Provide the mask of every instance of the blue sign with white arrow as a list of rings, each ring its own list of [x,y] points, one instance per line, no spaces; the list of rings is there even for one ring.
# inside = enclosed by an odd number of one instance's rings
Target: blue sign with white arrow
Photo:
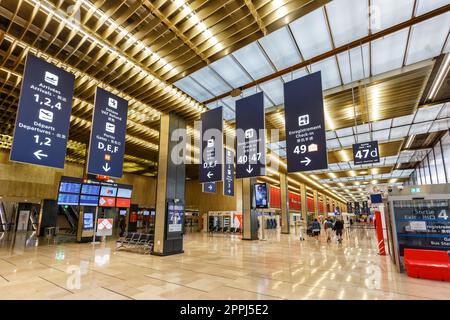
[[[128,101],[121,98],[101,88],[97,87],[95,99],[89,151],[88,166],[88,173],[93,174],[121,178],[123,174],[123,163],[125,148],[125,142],[127,118],[128,106]]]
[[[203,183],[203,192],[206,193],[216,193],[216,182],[210,182],[206,183]]]
[[[63,169],[64,165],[70,122],[75,76],[31,54],[28,54],[26,62],[17,114],[12,147],[9,160],[13,161]]]

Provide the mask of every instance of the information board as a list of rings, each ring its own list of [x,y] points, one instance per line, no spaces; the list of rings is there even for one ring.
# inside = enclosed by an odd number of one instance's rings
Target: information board
[[[264,93],[260,92],[253,95],[236,101],[236,150],[237,154],[236,169],[236,178],[245,178],[261,176],[265,175],[266,154],[265,131]]]
[[[229,149],[225,149],[225,157],[224,174],[223,191],[225,196],[234,196],[234,153],[233,151]]]
[[[376,163],[380,163],[378,141],[372,141],[370,142],[353,144],[353,154],[354,164],[356,165]]]
[[[324,112],[321,73],[317,72],[312,74],[289,82],[284,84],[285,108],[286,151],[287,155],[287,166],[288,172],[294,172],[327,169],[328,165],[327,149],[325,129]]]
[[[173,200],[168,200],[167,205],[167,227],[168,225],[166,239],[169,240],[178,239],[182,237],[182,228],[184,220],[185,211],[184,210],[184,204],[180,202],[175,203]]]
[[[29,53],[26,60],[15,125],[13,141],[9,160],[13,161],[63,169],[64,165],[69,131],[74,87],[74,75],[43,60]]]
[[[101,88],[97,87],[95,98],[88,161],[88,173],[92,174],[110,176],[110,177],[121,178],[123,173],[123,163],[125,147],[125,140],[127,119],[128,105],[127,101]]]
[[[201,144],[201,163],[199,169],[199,183],[222,181],[223,155],[223,112],[222,107],[218,107],[218,108],[204,112],[201,116],[202,127]]]

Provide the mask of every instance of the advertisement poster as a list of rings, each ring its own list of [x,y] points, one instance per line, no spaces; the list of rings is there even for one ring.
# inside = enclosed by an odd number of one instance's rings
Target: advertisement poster
[[[33,164],[63,169],[65,160],[67,143],[68,139],[75,76],[31,54],[28,54],[26,62],[16,119],[13,141],[10,156],[11,161]]]
[[[96,221],[98,221],[97,226],[97,230],[96,235],[99,236],[110,236],[112,235],[113,227],[113,219],[108,219],[100,218]]]
[[[121,178],[123,173],[123,163],[125,148],[125,142],[127,118],[128,106],[129,102],[101,88],[97,87],[95,98],[88,158],[88,173],[97,175],[101,175],[118,178]]]
[[[183,222],[184,216],[184,207],[182,204],[178,203],[177,204],[169,202],[168,207],[168,233],[181,233],[182,231]]]

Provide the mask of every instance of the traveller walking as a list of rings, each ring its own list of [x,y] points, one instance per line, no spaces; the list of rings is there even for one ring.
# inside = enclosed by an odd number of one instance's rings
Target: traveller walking
[[[342,242],[343,238],[342,236],[343,234],[344,225],[341,219],[337,219],[334,225],[333,229],[335,230],[338,241],[340,243]]]
[[[333,225],[330,218],[329,220],[329,218],[325,220],[323,226],[324,224],[324,228],[327,238],[327,243],[331,241],[332,235],[332,231]]]
[[[318,242],[319,238],[321,228],[320,224],[317,219],[315,219],[312,224],[312,232],[314,237]]]

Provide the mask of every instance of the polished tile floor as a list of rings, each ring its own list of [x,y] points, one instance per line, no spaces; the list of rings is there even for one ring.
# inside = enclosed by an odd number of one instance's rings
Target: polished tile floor
[[[389,258],[377,256],[375,230],[354,230],[348,231],[342,244],[332,243],[328,245],[323,237],[318,241],[310,238],[300,242],[297,234],[281,235],[275,230],[266,233],[267,241],[241,241],[238,236],[208,235],[201,232],[185,235],[185,254],[160,257],[124,251],[115,251],[115,241],[94,245],[69,243],[54,244],[44,240],[37,241],[33,235],[18,234],[15,238],[10,235],[0,234],[0,299],[221,299],[440,299],[450,299],[450,283],[408,278],[405,274],[397,273]]]

